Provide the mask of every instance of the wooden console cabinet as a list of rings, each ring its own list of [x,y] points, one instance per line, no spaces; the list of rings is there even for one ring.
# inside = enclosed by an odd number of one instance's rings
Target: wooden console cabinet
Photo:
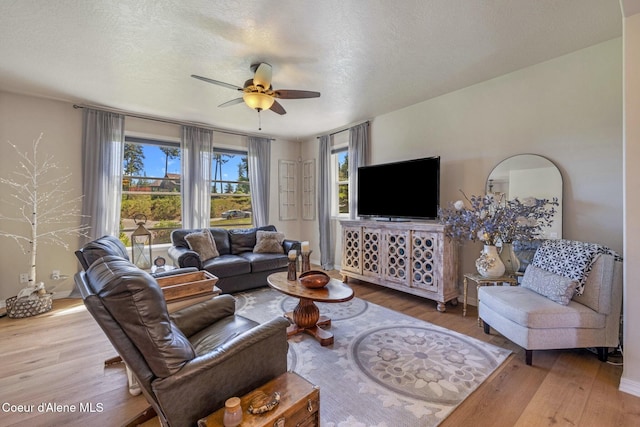
[[[342,220],[342,253],[341,272],[345,282],[350,277],[409,293],[436,301],[438,311],[444,312],[446,302],[457,305],[458,289],[457,285],[458,265],[457,247],[444,235],[444,225],[434,222],[388,222],[369,220]]]

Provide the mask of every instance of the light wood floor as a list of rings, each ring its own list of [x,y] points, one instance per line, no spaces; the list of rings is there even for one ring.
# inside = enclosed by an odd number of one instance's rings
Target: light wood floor
[[[640,398],[617,391],[622,368],[613,364],[599,362],[595,355],[585,350],[549,351],[534,352],[532,367],[524,364],[524,351],[496,333],[485,335],[477,325],[475,307],[470,307],[466,317],[462,317],[462,303],[455,307],[448,305],[445,313],[437,312],[434,302],[362,282],[349,281],[358,297],[514,351],[504,364],[440,425],[447,426],[640,426]],[[142,396],[132,396],[127,392],[125,371],[121,364],[104,368],[103,360],[116,355],[109,342],[78,299],[54,300],[54,309],[49,313],[26,319],[0,318],[0,405],[0,426],[120,426],[148,405]],[[33,412],[17,412],[30,409],[33,404]],[[53,404],[66,405],[57,408]],[[42,402],[46,407],[38,408]]]

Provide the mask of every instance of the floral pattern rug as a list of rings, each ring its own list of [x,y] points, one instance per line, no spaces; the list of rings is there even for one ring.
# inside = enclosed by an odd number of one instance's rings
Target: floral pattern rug
[[[332,319],[330,329],[334,336],[334,344],[323,348],[311,335],[299,334],[289,339],[288,367],[320,388],[320,418],[322,427],[359,427],[436,426],[484,381],[509,355],[510,351],[495,346],[359,299],[355,298],[350,301],[336,304],[318,303],[321,313]],[[264,322],[294,308],[298,300],[268,288],[236,294],[238,313],[259,322]]]

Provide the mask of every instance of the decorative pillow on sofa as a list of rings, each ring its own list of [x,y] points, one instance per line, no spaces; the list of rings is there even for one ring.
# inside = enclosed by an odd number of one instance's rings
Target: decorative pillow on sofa
[[[530,264],[526,269],[522,281],[521,286],[527,288],[548,298],[555,302],[564,305],[568,305],[574,294],[577,285],[577,281],[571,279],[554,273],[549,272],[543,269]]]
[[[256,244],[253,250],[254,253],[276,253],[283,254],[284,250],[282,245],[285,237],[284,233],[278,232],[262,231],[258,230],[256,234]]]
[[[185,239],[188,244],[190,249],[198,253],[202,261],[205,261],[212,258],[218,257],[219,253],[212,235],[208,229],[203,229],[202,231],[190,233],[185,236]]]

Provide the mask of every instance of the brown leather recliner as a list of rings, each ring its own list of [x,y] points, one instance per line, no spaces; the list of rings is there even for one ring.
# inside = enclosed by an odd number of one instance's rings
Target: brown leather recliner
[[[135,375],[145,396],[152,406],[164,426],[178,427],[195,425],[199,419],[222,407],[226,399],[233,396],[241,396],[286,371],[288,347],[286,329],[290,324],[285,318],[276,318],[262,325],[235,314],[235,299],[226,294],[186,308],[169,315],[161,289],[153,277],[119,256],[106,256],[94,262],[87,270],[76,274],[76,283],[87,308],[103,330],[119,354]]]
[[[110,235],[106,235],[91,241],[75,252],[75,254],[83,269],[87,270],[92,263],[101,258],[108,255],[112,255],[117,256],[129,261],[129,258],[127,250],[123,243],[116,237]],[[152,273],[152,277],[162,277],[191,272],[198,271],[198,268],[192,267],[185,267],[156,273]]]

